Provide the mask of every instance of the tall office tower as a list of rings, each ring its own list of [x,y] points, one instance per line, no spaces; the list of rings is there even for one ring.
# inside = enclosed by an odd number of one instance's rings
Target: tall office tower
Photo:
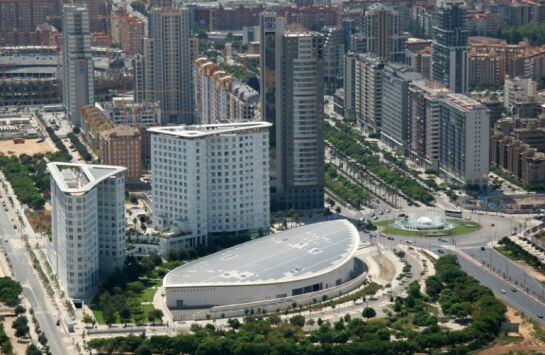
[[[268,228],[270,204],[269,197],[269,166],[268,134],[271,124],[266,122],[248,122],[221,124],[176,126],[150,128],[152,139],[152,181],[153,225],[161,232],[171,234],[165,247],[177,249],[206,243],[207,235],[217,233],[234,233]]]
[[[365,132],[372,133],[376,133],[380,132],[382,124],[382,79],[384,64],[383,60],[378,57],[368,54],[358,54],[355,60],[355,111],[358,122]]]
[[[439,128],[440,124],[439,119],[439,99],[450,92],[445,86],[438,82],[427,80],[418,80],[409,84],[409,112],[410,117],[409,126],[410,158],[421,166],[428,166],[437,170],[439,165],[440,132]]]
[[[434,36],[432,44],[432,79],[441,82],[452,91],[458,93],[465,93],[468,89],[468,75],[469,71],[468,54],[468,32],[464,26],[464,20],[465,13],[462,0],[445,0],[440,8],[436,9],[435,22],[433,29]]]
[[[275,203],[280,192],[279,185],[278,159],[281,158],[277,146],[279,139],[278,135],[282,133],[277,127],[276,122],[281,113],[276,111],[281,107],[280,95],[281,91],[281,84],[282,38],[285,31],[285,19],[281,17],[277,18],[275,13],[264,13],[260,15],[260,76],[260,107],[262,120],[273,124],[269,135],[270,161],[270,173],[271,203]]]
[[[489,169],[489,147],[490,141],[489,110],[482,104],[462,94],[448,94],[439,100],[440,145],[439,150],[439,169],[450,178],[462,184],[468,184],[486,186]]]
[[[194,114],[193,97],[192,64],[192,53],[190,41],[190,18],[188,9],[174,8],[151,8],[149,22],[149,38],[153,41],[144,44],[145,60],[146,70],[153,71],[153,80],[149,83],[145,80],[146,86],[153,94],[148,99],[160,102],[162,113],[166,123],[192,123]],[[145,53],[151,49],[151,53]]]
[[[94,68],[91,51],[88,10],[85,6],[77,5],[65,5],[63,13],[63,47],[62,51],[63,83],[63,101],[69,120],[76,126],[81,126],[81,115],[80,111],[82,106],[94,104]]]
[[[342,85],[342,80],[345,48],[344,40],[343,29],[339,26],[337,27],[324,27],[321,32],[324,37],[324,43],[323,47],[324,57],[324,78],[327,92],[331,94]]]
[[[68,297],[85,299],[93,295],[99,283],[99,276],[109,273],[123,266],[125,255],[125,223],[124,212],[125,184],[125,167],[51,162],[47,166],[51,176],[52,234],[52,255],[50,255],[58,281]]]
[[[369,6],[362,17],[362,22],[361,26],[365,47],[365,51],[373,54],[387,61],[401,63],[405,61],[405,45],[406,39],[400,27],[399,15],[397,11],[382,4],[376,3]]]
[[[133,57],[132,61],[133,75],[133,90],[134,92],[133,97],[135,102],[143,102],[145,99],[145,73],[144,75],[145,67],[145,62],[143,54],[138,54]]]
[[[273,123],[274,131],[271,135],[271,190],[272,208],[276,210],[294,209],[298,210],[322,208],[324,197],[324,144],[323,101],[324,87],[323,64],[323,43],[322,36],[313,32],[288,32],[284,30],[284,20],[270,13],[265,13],[260,15],[261,37],[261,100],[262,120]]]
[[[409,67],[398,64],[391,63],[385,65],[382,78],[382,122],[381,139],[390,147],[402,155],[406,155],[409,150],[409,125],[410,113],[408,108],[409,84],[415,80],[421,79],[420,74],[415,72]]]
[[[345,98],[344,107],[344,118],[349,120],[353,120],[356,118],[355,105],[356,96],[355,95],[356,92],[355,87],[355,71],[356,55],[353,53],[348,53],[344,55],[343,81],[343,85]]]

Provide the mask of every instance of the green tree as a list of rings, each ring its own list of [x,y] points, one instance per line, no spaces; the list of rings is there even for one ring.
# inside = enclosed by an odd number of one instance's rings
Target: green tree
[[[132,313],[129,307],[125,306],[119,311],[120,321],[126,325],[131,319]]]
[[[117,318],[116,310],[112,304],[107,304],[103,309],[103,317],[105,322],[108,326],[109,327],[116,322]]]
[[[235,318],[234,318],[227,320],[228,325],[234,330],[235,330],[239,329],[241,325],[239,320]]]
[[[163,312],[162,311],[157,309],[154,309],[148,312],[148,320],[154,324],[155,326],[155,320],[161,320],[163,316]]]
[[[37,348],[34,344],[30,344],[27,348],[26,351],[26,355],[42,355],[42,351]]]
[[[296,315],[292,317],[289,320],[291,324],[296,326],[303,327],[305,324],[305,317],[301,315]]]
[[[26,308],[25,307],[21,305],[17,305],[14,310],[14,313],[15,311],[16,315],[18,315],[22,314],[26,312]]]
[[[365,307],[362,313],[362,317],[369,319],[372,318],[376,316],[376,312],[373,308],[369,307]]]
[[[153,354],[149,347],[145,346],[147,345],[142,345],[135,351],[135,355],[151,355]]]
[[[23,316],[20,316],[16,318],[16,319],[12,324],[12,328],[15,329],[15,333],[16,337],[23,337],[27,335],[30,329],[29,329],[28,325],[28,321],[27,317]]]

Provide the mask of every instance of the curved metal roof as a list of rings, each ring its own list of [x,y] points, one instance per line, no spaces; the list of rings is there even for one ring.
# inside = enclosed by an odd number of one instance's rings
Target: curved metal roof
[[[163,281],[163,286],[172,288],[181,287],[197,287],[254,285],[289,282],[314,277],[328,272],[344,264],[352,258],[359,245],[359,234],[356,228],[347,220],[336,220],[307,225],[257,239],[235,246],[186,264],[173,270],[166,275]]]

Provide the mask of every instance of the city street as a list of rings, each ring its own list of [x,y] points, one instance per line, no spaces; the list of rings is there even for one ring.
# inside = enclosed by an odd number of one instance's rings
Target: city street
[[[48,343],[53,354],[69,355],[74,353],[64,341],[68,339],[63,332],[61,327],[56,326],[57,316],[57,312],[51,310],[47,301],[47,296],[44,289],[41,285],[39,278],[32,267],[31,262],[27,254],[24,244],[19,235],[13,228],[10,216],[2,209],[0,212],[0,234],[3,238],[2,243],[4,249],[7,253],[13,267],[13,273],[16,280],[20,282],[23,288],[23,293],[31,305],[42,330],[48,338]]]

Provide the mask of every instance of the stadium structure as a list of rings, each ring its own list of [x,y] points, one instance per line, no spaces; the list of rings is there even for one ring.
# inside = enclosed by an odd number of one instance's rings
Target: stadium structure
[[[360,286],[365,278],[367,267],[363,261],[356,257],[359,244],[359,232],[348,220],[336,220],[307,225],[260,238],[235,246],[186,264],[169,272],[163,280],[164,302],[172,320],[188,320],[237,316],[282,310],[295,302],[299,305],[305,305],[336,297],[351,291]]]

